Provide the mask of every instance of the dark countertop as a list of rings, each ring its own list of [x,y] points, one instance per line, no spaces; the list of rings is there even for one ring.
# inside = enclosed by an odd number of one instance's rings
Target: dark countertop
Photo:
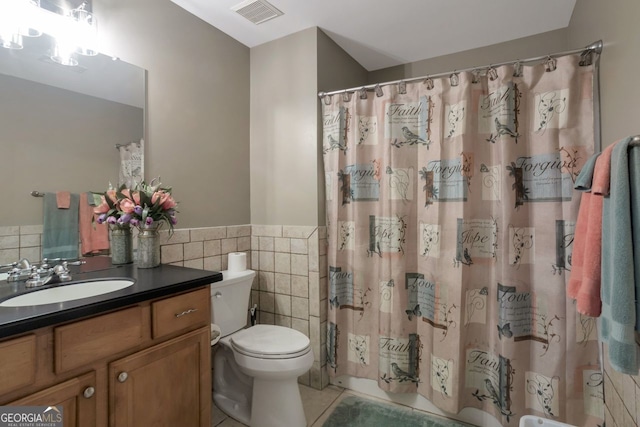
[[[171,295],[222,280],[222,273],[169,265],[146,269],[138,269],[134,264],[112,265],[109,257],[86,258],[87,263],[80,266],[71,266],[72,282],[66,282],[60,286],[87,280],[122,278],[135,279],[134,285],[121,290],[83,299],[43,305],[18,307],[0,307],[0,339],[40,328],[74,320],[145,301]],[[24,282],[12,283],[0,280],[0,302],[14,296],[55,286],[60,284],[27,289]]]

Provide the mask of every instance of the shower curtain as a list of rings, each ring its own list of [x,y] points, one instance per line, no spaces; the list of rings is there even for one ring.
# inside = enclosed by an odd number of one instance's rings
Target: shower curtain
[[[125,144],[120,144],[116,145],[120,155],[119,182],[119,187],[124,185],[128,188],[134,188],[139,183],[144,180],[144,140],[130,142]]]
[[[581,426],[603,423],[603,383],[599,363],[595,319],[581,316],[564,294],[571,265],[572,244],[580,197],[572,186],[586,160],[594,152],[594,65],[580,65],[580,55],[570,55],[529,66],[516,64],[474,72],[454,73],[449,77],[377,87],[374,92],[361,91],[323,97],[323,143],[329,239],[329,307],[326,350],[330,376],[349,375],[376,380],[382,389],[394,392],[417,392],[445,411],[456,414],[464,407],[477,407],[497,417],[505,426],[517,426],[521,415],[532,414]]]

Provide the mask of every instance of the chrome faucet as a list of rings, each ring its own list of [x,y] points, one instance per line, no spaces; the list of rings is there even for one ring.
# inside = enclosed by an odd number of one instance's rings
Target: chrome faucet
[[[37,287],[49,284],[71,281],[72,277],[68,265],[80,265],[87,262],[83,260],[73,261],[64,261],[60,259],[51,260],[43,259],[39,266],[33,265],[26,259],[24,258],[19,261],[2,267],[11,267],[8,273],[7,282],[13,282],[26,281],[25,287]],[[61,262],[53,267],[49,265],[49,261]]]
[[[4,268],[8,270],[7,282],[14,282],[27,280],[30,276],[33,270],[32,266],[28,259],[23,258],[18,261],[6,265],[0,266],[0,268]]]

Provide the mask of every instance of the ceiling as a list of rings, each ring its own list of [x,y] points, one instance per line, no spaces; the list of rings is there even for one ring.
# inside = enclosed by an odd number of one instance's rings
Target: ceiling
[[[334,0],[268,0],[273,5],[285,14],[258,25],[251,22],[230,9],[242,0],[170,0],[176,4],[232,37],[250,48],[314,26],[319,27],[365,68],[370,71],[489,45],[567,27],[569,23],[576,0]]]

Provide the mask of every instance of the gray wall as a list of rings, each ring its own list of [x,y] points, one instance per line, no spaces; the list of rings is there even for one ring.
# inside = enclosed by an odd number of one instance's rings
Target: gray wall
[[[75,192],[106,189],[109,178],[117,185],[119,156],[113,142],[139,140],[142,136],[143,111],[138,108],[54,87],[0,74],[0,115],[2,122],[0,129],[1,163],[0,170],[0,194],[2,199],[11,203],[4,203],[0,216],[0,226],[30,225],[42,224],[42,199],[28,196],[32,190],[45,192],[65,190]]]
[[[324,224],[324,204],[321,153],[318,122],[320,106],[316,96],[317,91],[354,87],[367,82],[378,82],[539,55],[584,45],[601,38],[606,41],[602,61],[602,119],[604,144],[639,131],[634,127],[638,109],[631,101],[640,91],[633,74],[640,64],[638,49],[640,33],[634,19],[640,13],[640,4],[627,0],[604,1],[579,0],[569,28],[487,47],[367,73],[318,29],[313,28],[250,50],[167,0],[94,0],[104,51],[148,70],[147,149],[146,165],[147,177],[161,176],[164,183],[172,186],[180,204],[179,227],[192,227],[251,223],[299,225]],[[24,217],[8,222],[3,213],[1,222],[24,225]],[[2,195],[11,181],[4,177]]]
[[[317,27],[313,27],[251,49],[251,222],[255,224],[276,225],[321,225],[325,223],[324,176],[322,163],[320,114],[321,106],[317,96],[319,90],[332,90],[355,84],[365,84],[367,72]]]
[[[566,29],[561,29],[493,45],[442,56],[369,72],[369,84],[398,80],[403,78],[418,77],[472,67],[514,60],[521,58],[528,58],[540,56],[568,49]]]
[[[350,56],[329,37],[322,31],[318,29],[318,76],[317,91],[327,92],[362,85],[367,81],[368,71]],[[318,213],[319,225],[325,225],[326,221],[325,183],[322,150],[322,126],[318,125],[318,153],[317,157],[318,163]],[[321,102],[317,102],[318,114],[318,123],[322,123],[321,117],[322,109]]]
[[[93,8],[99,20],[100,37],[104,44],[102,51],[148,70],[147,139],[145,175],[149,179],[160,175],[164,184],[172,186],[175,198],[179,201],[178,227],[191,227],[242,224],[250,222],[249,192],[249,49],[220,31],[167,0],[93,0]]]
[[[638,119],[640,115],[640,84],[638,84],[638,71],[640,67],[640,27],[637,20],[640,15],[640,2],[632,0],[613,0],[604,2],[596,0],[578,0],[568,30],[568,43],[573,46],[583,46],[599,39],[604,41],[600,72],[602,141],[604,147],[626,136],[640,134]]]
[[[311,28],[251,49],[251,105],[251,223],[258,224],[313,225],[318,224],[317,129],[317,28]]]

